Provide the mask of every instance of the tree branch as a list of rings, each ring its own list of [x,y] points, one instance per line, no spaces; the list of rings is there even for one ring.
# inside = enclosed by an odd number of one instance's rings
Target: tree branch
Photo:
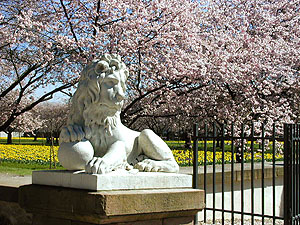
[[[103,24],[98,24],[97,22],[97,26],[102,29],[104,29],[102,28],[108,25],[112,24],[119,21],[124,20],[125,17],[121,17],[121,18],[116,19]]]
[[[72,86],[72,84],[68,83],[70,84],[65,84],[57,88],[56,88],[49,92],[45,94],[37,100],[22,109],[11,114],[9,118],[7,119],[5,123],[3,123],[0,127],[0,131],[3,131],[7,129],[14,121],[18,116],[32,109],[37,105],[45,101],[52,99],[53,95],[54,94],[58,92],[68,88]]]
[[[151,90],[145,93],[132,101],[122,112],[123,114],[127,114],[125,113],[135,104],[142,99],[151,94],[167,86],[166,84],[165,84],[161,86]]]
[[[151,94],[159,90],[168,86],[167,84],[164,84],[147,92],[135,99],[122,111],[122,115],[126,114],[127,111],[135,104],[142,99]],[[170,82],[171,85],[177,84],[181,82],[185,77],[181,78],[179,80],[173,81]],[[174,89],[179,87],[173,87],[173,88],[170,86],[171,87],[170,89]]]
[[[5,44],[1,46],[0,45],[0,50],[10,45],[9,44],[8,42],[7,44]]]
[[[138,77],[137,75],[138,81],[136,86],[138,91],[141,96],[142,94],[142,93],[139,87],[141,82],[141,47],[138,47],[138,66],[139,64],[138,73]]]
[[[122,117],[124,117],[124,115],[135,103],[139,101],[143,98],[150,94],[155,92],[162,88],[167,86],[168,85],[164,85],[160,87],[159,87],[148,92],[136,99],[129,105],[125,108],[125,110],[121,112]],[[143,117],[158,117],[156,118],[163,117],[170,117],[179,115],[182,113],[175,113],[177,114],[159,115],[137,115],[129,124],[129,128],[138,118]],[[177,96],[181,96],[181,95],[193,92],[207,86],[208,85],[202,84],[199,85],[199,86],[192,88],[187,91],[183,91],[177,94]],[[129,115],[133,115],[139,112],[143,111],[143,109],[141,108],[137,110],[129,114]],[[180,80],[172,82],[172,85],[180,83],[184,78],[181,78]],[[160,97],[162,95],[158,95],[157,94],[151,102],[151,103],[156,99]],[[169,102],[163,102],[159,104],[162,105],[169,104]],[[189,83],[187,84],[180,87],[185,87],[190,85],[193,83]],[[180,88],[177,86],[173,86],[175,87],[171,87],[170,90],[173,89]],[[194,116],[190,116],[188,117],[192,117]]]
[[[98,0],[97,5],[97,11],[96,11],[97,13],[94,24],[96,27],[99,19],[100,6],[101,0]],[[96,28],[94,28],[93,35],[94,37],[97,33],[97,32]]]
[[[70,29],[74,39],[75,39],[75,41],[78,45],[78,40],[73,28],[73,26],[67,12],[67,10],[63,2],[63,0],[60,0],[60,2],[63,8],[65,16],[69,24]],[[78,48],[81,54],[83,52],[81,48],[78,46]]]
[[[176,15],[168,21],[167,21],[161,25],[161,27],[156,31],[151,31],[147,36],[146,34],[147,39],[148,37],[149,39],[144,42],[145,43],[147,43],[154,39],[156,37],[160,31],[165,26],[169,23],[173,21],[181,12],[177,12],[179,13],[176,13]],[[149,38],[149,36],[153,33],[155,34],[151,37]]]
[[[175,117],[179,115],[179,113],[174,113],[176,114],[160,115],[138,115],[132,120],[131,121],[128,125],[128,127],[131,127],[138,119],[143,118],[168,118]]]
[[[40,64],[37,64],[33,65],[34,66],[28,68],[23,74],[19,76],[19,78],[12,83],[9,87],[0,94],[0,99],[5,96],[11,91],[22,81],[33,71],[41,66]]]

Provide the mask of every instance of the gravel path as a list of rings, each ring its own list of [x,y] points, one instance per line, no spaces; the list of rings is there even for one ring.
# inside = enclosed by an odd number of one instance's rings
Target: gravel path
[[[23,176],[16,175],[5,173],[0,173],[0,185],[7,186],[20,187],[18,186],[24,185],[31,184],[32,180],[32,179],[31,175],[27,175]]]

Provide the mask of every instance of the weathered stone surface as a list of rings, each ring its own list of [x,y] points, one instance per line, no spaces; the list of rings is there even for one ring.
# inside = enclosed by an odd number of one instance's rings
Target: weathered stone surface
[[[35,184],[55,186],[67,187],[91,190],[97,191],[98,190],[121,190],[144,189],[167,188],[192,188],[192,176],[190,175],[170,173],[164,173],[160,172],[156,173],[140,172],[136,174],[132,174],[124,170],[114,171],[108,174],[87,174],[82,171],[76,172],[63,170],[59,171],[51,170],[46,171],[34,171],[32,177],[32,183]]]
[[[112,223],[106,224],[109,225],[194,225],[194,220],[193,222],[194,217],[178,217],[174,218],[170,218],[153,220],[137,221],[124,222]],[[33,225],[97,225],[95,224],[75,221],[48,217],[38,215],[40,216],[35,216],[34,219]]]
[[[71,221],[71,225],[97,225],[95,224],[87,223],[83,222],[75,221]]]
[[[32,217],[32,215],[28,213],[23,209],[20,207],[18,203],[5,201],[0,201],[0,224],[3,225],[31,225]]]
[[[15,202],[17,203],[18,201],[18,187],[14,187],[1,185],[0,188],[0,201]]]
[[[163,220],[163,225],[194,225],[194,217],[190,216],[191,217],[183,217],[171,218],[167,218]]]
[[[36,215],[33,217],[33,221],[32,225],[72,225],[72,221],[70,220],[58,218],[48,217],[40,215]],[[83,224],[86,225],[88,224]]]
[[[159,220],[152,220],[144,221],[128,222],[112,224],[113,225],[163,225],[163,221],[161,219]]]
[[[171,212],[175,211],[196,210],[200,210],[205,205],[201,204],[204,196],[203,191],[192,189],[163,189],[159,190],[147,190],[125,191],[101,192],[105,198],[106,205],[104,210],[107,216],[122,215],[135,214],[150,213]]]
[[[20,205],[33,214],[37,214],[60,219],[95,224],[107,224],[142,221],[161,220],[168,218],[186,217],[190,217],[194,215],[204,207],[204,193],[202,190],[188,189],[168,189],[146,190],[112,191],[89,192],[84,190],[79,190],[67,188],[35,185],[29,185],[20,187],[19,196]]]

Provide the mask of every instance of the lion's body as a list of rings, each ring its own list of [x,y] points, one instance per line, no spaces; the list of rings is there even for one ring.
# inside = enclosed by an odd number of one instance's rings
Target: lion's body
[[[105,55],[101,61],[95,60],[83,70],[77,89],[72,100],[72,105],[66,128],[62,130],[60,139],[61,142],[80,141],[84,139],[89,140],[93,147],[94,151],[94,158],[87,165],[86,171],[94,173],[105,173],[128,164],[136,165],[140,170],[159,171],[174,172],[178,171],[178,167],[169,148],[159,137],[149,130],[138,132],[132,130],[126,127],[121,123],[120,116],[121,109],[123,105],[125,92],[125,84],[128,74],[125,64],[121,62],[119,57],[115,56]]]
[[[117,141],[121,141],[125,143],[126,153],[127,158],[133,152],[131,151],[136,151],[138,150],[133,148],[135,148],[134,144],[141,132],[137,132],[127,128],[122,123],[118,123],[116,127],[112,128],[111,133],[110,135],[103,126],[98,126],[96,125],[91,128],[92,130],[92,134],[90,139],[89,139],[94,148],[96,157],[103,157],[107,152],[110,146]],[[130,163],[132,162],[127,162]]]

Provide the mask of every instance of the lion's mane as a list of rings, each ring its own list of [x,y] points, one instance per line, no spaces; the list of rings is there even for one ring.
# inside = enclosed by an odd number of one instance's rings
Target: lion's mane
[[[68,125],[73,125],[75,124],[83,127],[87,126],[94,130],[97,127],[104,127],[106,132],[111,130],[111,128],[116,126],[117,120],[120,116],[121,108],[117,110],[115,109],[111,109],[106,106],[102,104],[100,97],[100,92],[101,84],[104,78],[108,75],[114,73],[114,71],[120,72],[120,76],[124,77],[120,80],[126,81],[129,73],[127,67],[121,60],[120,56],[113,54],[105,54],[99,59],[95,59],[90,63],[82,70],[80,79],[78,85],[78,87],[72,99],[72,104],[69,115],[68,120]]]

